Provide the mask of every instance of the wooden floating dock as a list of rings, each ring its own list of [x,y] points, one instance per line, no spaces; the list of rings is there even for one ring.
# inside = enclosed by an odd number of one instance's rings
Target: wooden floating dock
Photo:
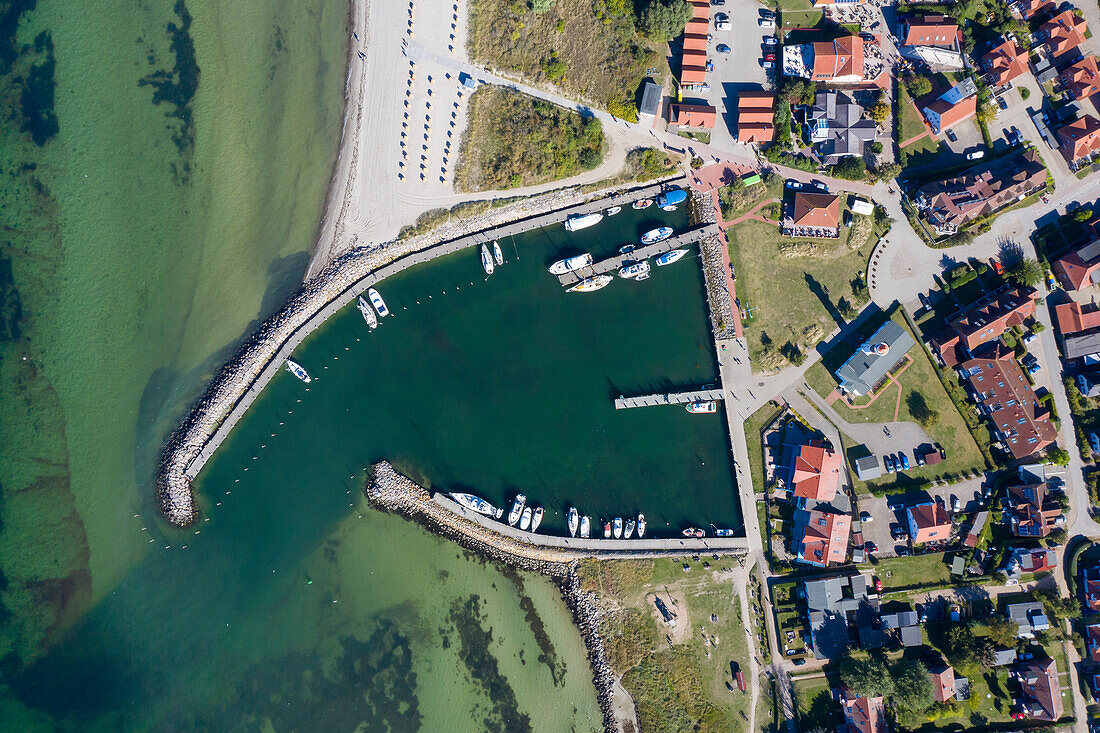
[[[631,397],[619,397],[614,402],[615,410],[652,406],[685,404],[702,401],[718,401],[724,399],[724,391],[720,389],[707,389],[701,390],[675,393],[646,395]]]
[[[716,224],[708,224],[674,235],[668,239],[651,245],[639,245],[631,252],[625,255],[618,254],[587,267],[558,276],[559,282],[566,287],[574,285],[582,279],[602,274],[616,274],[620,268],[627,263],[651,258],[672,250],[692,245],[708,236],[717,236],[721,232]]]

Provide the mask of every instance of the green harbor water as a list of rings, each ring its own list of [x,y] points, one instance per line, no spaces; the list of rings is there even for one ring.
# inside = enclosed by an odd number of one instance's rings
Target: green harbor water
[[[275,379],[203,473],[197,485],[205,520],[188,532],[167,529],[156,517],[151,484],[163,439],[239,343],[297,287],[309,258],[340,132],[348,3],[334,0],[100,2],[80,5],[26,0],[0,5],[0,73],[9,124],[0,127],[0,392],[0,726],[5,730],[595,730],[601,724],[584,648],[556,588],[545,579],[489,564],[401,519],[368,510],[360,496],[365,465],[384,457],[425,484],[472,490],[500,503],[519,489],[548,508],[547,530],[561,530],[561,509],[572,502],[595,517],[644,511],[655,534],[689,523],[739,526],[722,417],[672,408],[614,413],[612,396],[715,380],[697,261],[686,259],[641,284],[622,282],[589,296],[564,296],[543,268],[569,245],[561,227],[517,238],[507,264],[487,283],[472,252],[408,271],[380,287],[395,314],[371,335],[353,307],[326,324],[296,355],[317,377],[309,388],[285,374]],[[628,212],[573,239],[571,245],[609,252],[664,216]]]

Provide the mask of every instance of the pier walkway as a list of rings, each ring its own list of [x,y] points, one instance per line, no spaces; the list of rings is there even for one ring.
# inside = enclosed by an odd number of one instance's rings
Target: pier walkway
[[[748,551],[748,541],[742,537],[721,538],[707,537],[696,539],[678,538],[606,539],[593,537],[587,539],[527,532],[467,509],[443,494],[439,492],[432,494],[432,500],[448,511],[491,531],[514,540],[545,548],[574,553],[578,556],[589,557],[627,556],[634,557],[651,555],[658,556],[721,553],[739,553]],[[594,525],[593,530],[602,533],[602,527]]]
[[[663,394],[656,394],[628,397],[621,396],[614,401],[615,410],[653,406],[686,404],[701,401],[716,401],[724,399],[724,391],[720,389],[704,389],[702,390]]]
[[[621,267],[628,263],[650,258],[678,248],[690,246],[708,236],[717,236],[721,233],[717,224],[708,224],[681,233],[661,242],[650,245],[639,245],[631,252],[625,255],[618,254],[587,267],[558,276],[559,282],[567,288],[585,278],[603,274],[616,274]]]

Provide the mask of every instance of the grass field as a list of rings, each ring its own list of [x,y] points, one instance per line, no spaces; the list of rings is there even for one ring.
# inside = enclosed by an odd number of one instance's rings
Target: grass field
[[[742,305],[753,308],[752,317],[745,322],[745,331],[754,365],[770,371],[785,364],[787,360],[778,355],[778,349],[789,341],[810,349],[825,335],[834,330],[843,320],[836,305],[841,298],[852,298],[851,281],[862,273],[866,262],[866,252],[850,249],[844,244],[850,230],[842,229],[841,240],[814,240],[819,252],[808,256],[782,256],[780,249],[805,240],[780,236],[777,225],[749,220],[728,229],[731,257],[737,277],[736,290]],[[769,350],[765,345],[765,335],[775,346]]]
[[[792,683],[802,730],[820,729],[825,730],[833,730],[842,720],[839,706],[834,699],[829,680],[825,677],[815,677],[807,679],[793,679]]]
[[[598,166],[603,158],[605,140],[600,122],[517,92],[483,85],[471,98],[469,110],[470,119],[462,138],[455,174],[455,188],[460,191],[499,190],[537,184],[569,177]]]
[[[884,594],[897,589],[932,584],[945,583],[950,580],[949,566],[945,563],[943,554],[920,555],[882,559],[871,567],[876,575],[882,580]]]
[[[658,76],[668,73],[663,44],[659,47],[640,37],[635,31],[632,4],[584,0],[558,0],[550,11],[535,14],[526,1],[471,0],[468,49],[472,60],[498,69],[517,73],[537,83],[553,83],[572,96],[582,97],[630,121],[636,120],[636,97],[647,69],[656,68]],[[621,12],[609,8],[621,5]]]

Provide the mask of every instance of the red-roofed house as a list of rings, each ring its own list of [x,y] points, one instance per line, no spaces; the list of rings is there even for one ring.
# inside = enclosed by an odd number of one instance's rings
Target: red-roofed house
[[[993,49],[982,58],[982,64],[996,86],[1002,86],[1028,71],[1028,54],[1015,39],[1009,39]]]
[[[839,197],[833,194],[811,193],[796,192],[794,199],[793,212],[791,227],[822,229],[839,231],[840,214],[839,209]]]
[[[816,42],[812,44],[813,60],[810,78],[814,81],[829,81],[839,83],[849,83],[862,80],[864,67],[864,40],[858,36],[846,36],[829,41]]]
[[[922,110],[934,132],[938,134],[975,115],[977,110],[977,95],[966,97],[954,103],[942,98],[934,100]]]
[[[792,534],[792,550],[796,561],[824,568],[831,563],[844,563],[847,557],[847,550],[851,527],[851,519],[849,515],[823,511],[801,509],[795,512]]]
[[[1029,718],[1036,720],[1055,721],[1059,720],[1063,713],[1063,704],[1057,664],[1053,659],[1029,661],[1023,664],[1017,673],[1023,697],[1023,707]]]
[[[1100,91],[1100,72],[1098,68],[1096,56],[1087,56],[1063,70],[1059,77],[1060,84],[1073,99],[1082,99],[1090,97]]]
[[[1096,240],[1058,259],[1052,267],[1052,271],[1066,290],[1077,292],[1093,284],[1100,279],[1100,240]]]
[[[1009,6],[1015,15],[1023,19],[1029,19],[1036,15],[1049,9],[1053,9],[1055,4],[1052,0],[1016,0]]]
[[[670,105],[670,124],[682,127],[707,128],[713,128],[716,120],[716,108],[710,105],[692,104],[681,104],[675,103]]]
[[[691,34],[685,33],[682,38],[683,48],[684,51],[700,51],[705,54],[708,49],[708,40],[706,34]]]
[[[950,537],[952,526],[951,520],[944,509],[936,502],[930,502],[906,508],[910,535],[913,544],[920,544],[930,542],[946,542]]]
[[[826,445],[821,440],[813,439],[809,443],[792,447],[788,464],[786,482],[793,499],[820,501],[830,501],[835,497],[839,483],[843,460],[842,456]]]
[[[932,46],[944,48],[957,48],[957,41],[959,34],[958,24],[953,19],[940,15],[929,15],[927,16],[917,16],[906,19],[906,34],[902,46]]]
[[[1040,27],[1040,32],[1048,38],[1046,44],[1052,58],[1056,59],[1074,50],[1085,41],[1086,23],[1083,17],[1076,17],[1074,8],[1070,8],[1052,18]]]
[[[744,143],[753,142],[763,143],[772,141],[774,137],[774,95],[768,92],[760,91],[740,91],[738,98],[737,140]]]
[[[1057,305],[1055,309],[1055,313],[1060,333],[1064,336],[1079,333],[1100,327],[1100,306],[1093,304],[1082,305],[1072,301],[1071,302]]]
[[[931,679],[933,684],[933,694],[935,702],[946,702],[952,700],[956,694],[956,688],[954,671],[952,667],[947,666],[937,671],[930,672]]]
[[[1008,504],[1007,518],[1014,536],[1039,538],[1046,537],[1056,526],[1062,514],[1061,505],[1049,494],[1047,483],[1011,484],[1006,489]]]
[[[1034,316],[1038,294],[1033,290],[1006,288],[986,295],[963,309],[956,315],[948,319],[945,332],[932,338],[932,344],[946,365],[953,366],[973,352],[979,346],[999,338],[1007,330]]]
[[[1086,606],[1093,611],[1100,611],[1100,567],[1092,567],[1081,570]]]
[[[847,690],[843,690],[841,694],[841,702],[847,733],[883,733],[887,730],[884,705],[882,696],[870,698],[850,695]]]
[[[1100,662],[1100,624],[1091,624],[1085,627],[1085,635],[1087,647],[1087,659],[1092,662]]]
[[[1071,166],[1075,168],[1082,164],[1090,162],[1092,158],[1100,149],[1100,120],[1090,115],[1083,115],[1076,120],[1058,129],[1057,134],[1060,141],[1061,152]]]

